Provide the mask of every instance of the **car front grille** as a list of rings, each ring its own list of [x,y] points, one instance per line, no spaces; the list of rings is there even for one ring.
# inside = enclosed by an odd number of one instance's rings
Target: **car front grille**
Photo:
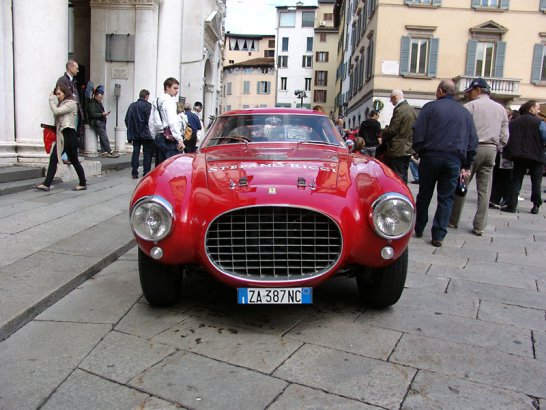
[[[318,276],[328,271],[336,262],[340,256],[342,245],[341,233],[336,223],[325,215],[308,209],[289,207],[270,206],[242,208],[223,214],[213,221],[207,231],[205,242],[207,255],[215,266],[223,273],[251,280],[273,281],[278,280],[295,280]]]

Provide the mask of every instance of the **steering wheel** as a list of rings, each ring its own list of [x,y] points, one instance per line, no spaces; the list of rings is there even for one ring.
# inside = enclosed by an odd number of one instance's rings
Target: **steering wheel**
[[[250,137],[241,135],[231,135],[233,136],[228,136],[224,138],[229,142],[227,143],[239,142],[243,142],[247,143],[252,141]]]

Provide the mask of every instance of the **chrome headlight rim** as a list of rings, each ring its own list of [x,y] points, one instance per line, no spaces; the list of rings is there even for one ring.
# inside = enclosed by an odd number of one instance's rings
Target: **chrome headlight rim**
[[[372,213],[372,220],[375,232],[379,236],[385,239],[392,240],[399,239],[407,235],[414,227],[416,215],[415,212],[415,208],[411,200],[406,196],[402,194],[394,192],[390,192],[382,195],[375,200],[372,205],[373,212]],[[387,234],[381,230],[377,223],[377,221],[379,214],[383,207],[393,200],[398,200],[403,202],[408,207],[411,212],[411,220],[404,230],[394,235]]]
[[[139,238],[148,241],[156,243],[161,240],[166,238],[171,234],[174,218],[174,213],[172,205],[168,201],[162,197],[157,195],[149,195],[141,198],[135,202],[130,211],[130,223],[132,232]],[[164,233],[156,237],[147,236],[136,230],[135,227],[134,218],[135,212],[138,208],[147,203],[153,203],[159,205],[166,212],[167,220],[167,225]]]

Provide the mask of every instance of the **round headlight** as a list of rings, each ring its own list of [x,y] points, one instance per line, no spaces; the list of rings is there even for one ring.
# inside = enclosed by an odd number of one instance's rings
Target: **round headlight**
[[[390,193],[382,196],[373,204],[373,219],[374,227],[378,235],[387,239],[397,239],[407,234],[413,227],[415,215],[415,211],[413,206],[409,199],[400,194]]]
[[[171,231],[173,216],[172,206],[167,201],[160,197],[156,196],[148,196],[140,199],[132,208],[130,218],[131,224],[133,231],[139,238],[150,241],[158,241],[168,236]]]

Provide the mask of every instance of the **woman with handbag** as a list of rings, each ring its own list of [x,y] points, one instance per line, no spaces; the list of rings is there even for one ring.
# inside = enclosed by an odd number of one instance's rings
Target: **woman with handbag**
[[[78,158],[78,140],[76,130],[77,113],[78,111],[76,102],[73,97],[71,91],[63,84],[59,84],[49,98],[50,107],[55,117],[56,133],[56,141],[51,151],[49,164],[44,182],[33,187],[42,191],[49,191],[63,152],[66,152],[69,160],[72,164],[79,178],[79,184],[72,189],[75,191],[87,190],[85,174],[82,166]]]

